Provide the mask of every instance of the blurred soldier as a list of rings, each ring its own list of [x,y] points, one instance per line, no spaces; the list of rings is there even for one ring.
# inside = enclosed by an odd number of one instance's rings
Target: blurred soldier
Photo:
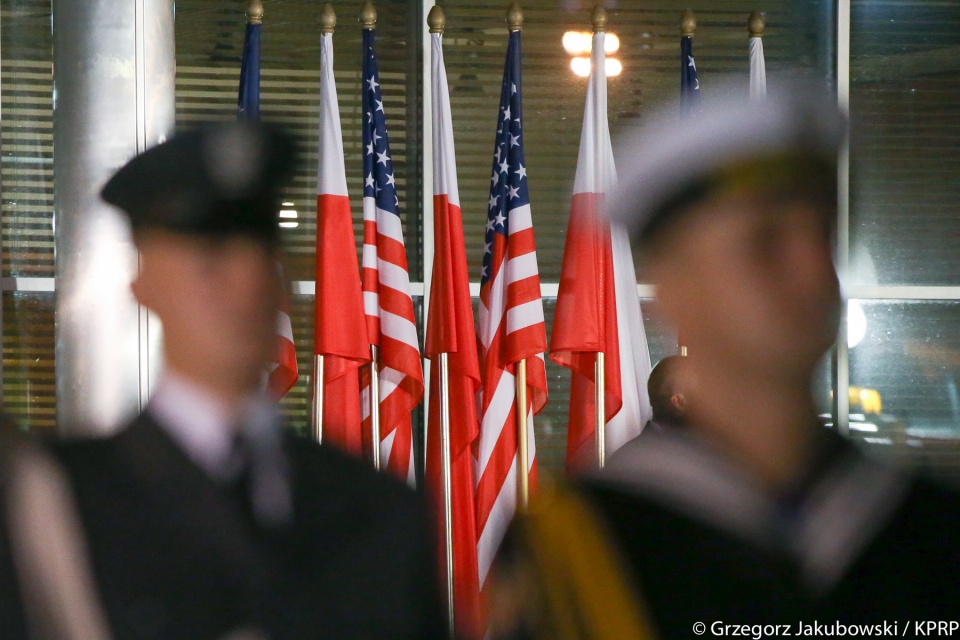
[[[798,91],[763,104],[732,101],[714,103],[696,120],[651,116],[642,130],[619,136],[627,145],[618,191],[608,200],[607,215],[632,229],[663,309],[685,338],[698,393],[687,414],[690,428],[649,434],[574,491],[559,491],[517,525],[513,549],[541,578],[562,560],[545,557],[573,528],[601,535],[609,542],[603,553],[625,570],[607,590],[634,599],[636,615],[664,638],[687,637],[703,624],[787,624],[799,636],[798,621],[881,623],[885,620],[950,620],[960,599],[960,559],[954,545],[960,522],[959,497],[864,458],[851,444],[819,426],[810,384],[816,366],[836,337],[840,307],[839,285],[831,257],[831,236],[836,216],[836,157],[845,129],[829,95]],[[570,571],[566,587],[544,579],[532,610],[542,612],[557,592],[589,594],[591,586]],[[564,609],[581,613],[581,629],[596,613],[586,596],[568,599]],[[530,613],[515,626],[541,629],[553,621]],[[577,512],[568,505],[579,501],[579,516],[549,527],[550,514]]]
[[[262,392],[262,373],[274,347],[274,320],[282,285],[277,273],[279,191],[292,174],[295,150],[288,137],[260,124],[228,123],[180,135],[134,158],[108,182],[101,195],[128,215],[142,263],[132,289],[138,301],[157,314],[163,325],[165,370],[144,413],[115,437],[62,443],[53,449],[71,485],[89,550],[95,585],[115,638],[434,638],[443,635],[428,524],[419,500],[403,486],[330,449],[281,431],[274,408]]]

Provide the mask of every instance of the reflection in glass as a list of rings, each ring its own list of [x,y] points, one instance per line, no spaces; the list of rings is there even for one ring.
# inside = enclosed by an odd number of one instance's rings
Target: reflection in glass
[[[906,458],[937,471],[960,475],[956,457],[960,452],[960,312],[960,302],[892,301],[861,301],[866,327],[863,340],[850,351],[850,373],[851,401],[850,414],[851,436],[887,455]]]

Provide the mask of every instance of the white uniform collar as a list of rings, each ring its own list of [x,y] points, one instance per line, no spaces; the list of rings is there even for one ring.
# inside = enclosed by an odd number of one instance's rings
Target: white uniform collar
[[[147,406],[147,411],[164,431],[192,461],[214,478],[221,479],[229,477],[236,435],[242,430],[246,436],[256,439],[264,438],[271,439],[275,428],[274,411],[266,399],[256,394],[234,405],[224,402],[201,386],[171,370],[166,370],[158,382]]]

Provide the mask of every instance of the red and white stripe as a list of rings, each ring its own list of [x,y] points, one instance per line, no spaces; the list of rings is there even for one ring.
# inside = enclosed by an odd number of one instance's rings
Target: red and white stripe
[[[474,447],[477,503],[478,567],[481,589],[508,526],[516,511],[518,494],[518,426],[516,390],[516,364],[525,359],[527,363],[527,411],[528,473],[530,491],[536,490],[537,480],[533,416],[543,408],[547,398],[547,382],[543,352],[546,348],[546,334],[530,204],[509,210],[507,236],[493,234],[491,278],[481,287],[479,332],[483,384],[480,435]]]
[[[278,310],[276,324],[276,342],[274,360],[268,369],[267,386],[271,395],[278,399],[284,396],[294,385],[298,379],[298,366],[293,338],[292,322],[289,313],[288,301],[285,297]]]
[[[368,337],[371,343],[379,347],[379,370],[380,454],[383,467],[413,486],[415,482],[411,413],[423,397],[424,387],[420,352],[401,221],[398,215],[378,208],[374,197],[365,197],[363,202],[364,222],[364,240],[362,256],[362,287]],[[363,432],[369,434],[371,427],[370,371],[367,366],[361,378]]]
[[[597,351],[605,353],[605,373],[606,455],[610,455],[629,440],[638,435],[652,414],[646,387],[651,365],[639,302],[634,264],[626,230],[618,225],[609,225],[600,216],[605,195],[615,186],[617,178],[608,125],[604,45],[604,33],[593,35],[592,61],[573,196],[551,342],[551,359],[572,370],[568,433],[567,468],[596,465],[594,369]]]

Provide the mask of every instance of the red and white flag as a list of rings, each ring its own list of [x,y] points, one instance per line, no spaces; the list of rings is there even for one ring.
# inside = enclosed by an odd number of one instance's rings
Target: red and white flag
[[[440,354],[448,353],[449,381],[452,526],[453,532],[455,627],[457,637],[480,638],[481,632],[472,445],[479,431],[476,400],[481,383],[457,181],[448,87],[443,59],[441,34],[433,33],[432,38],[432,99],[434,171],[434,256],[426,334],[425,355],[431,360],[426,482],[438,516],[443,514],[443,489],[441,459],[440,370]],[[439,517],[440,562],[445,579],[445,532],[443,518]]]
[[[332,34],[321,34],[321,71],[319,153],[317,187],[317,238],[314,354],[324,356],[323,439],[353,455],[363,456],[358,368],[370,360],[352,218],[345,175],[342,137],[336,89],[334,80]]]
[[[363,193],[364,239],[362,259],[362,285],[368,337],[371,344],[380,348],[378,361],[380,453],[382,467],[413,486],[415,482],[411,413],[423,396],[423,378],[417,330],[411,293],[399,204],[380,87],[377,61],[374,48],[374,30],[363,29]],[[363,430],[365,440],[371,432],[370,368],[366,366],[361,373]]]
[[[542,409],[547,399],[547,383],[544,358],[547,343],[524,154],[521,114],[521,31],[510,33],[499,107],[481,279],[479,330],[483,384],[480,435],[475,444],[477,491],[478,566],[481,590],[507,528],[516,510],[519,480],[517,380],[517,363],[526,360],[528,466],[526,470],[531,491],[535,490],[537,479],[533,422],[533,415]]]
[[[276,343],[274,361],[269,364],[267,383],[267,387],[272,397],[281,398],[292,388],[299,378],[297,361],[291,319],[289,315],[289,304],[285,293],[277,312],[276,329]],[[282,269],[277,275],[283,280]]]
[[[627,233],[622,227],[609,225],[600,215],[605,196],[616,183],[616,172],[608,127],[604,43],[603,32],[593,35],[591,67],[576,175],[551,342],[551,359],[572,371],[568,431],[567,465],[570,470],[595,465],[595,364],[597,351],[605,354],[605,380],[606,452],[608,456],[640,432],[652,414],[646,386],[651,366],[637,290],[636,276]]]

